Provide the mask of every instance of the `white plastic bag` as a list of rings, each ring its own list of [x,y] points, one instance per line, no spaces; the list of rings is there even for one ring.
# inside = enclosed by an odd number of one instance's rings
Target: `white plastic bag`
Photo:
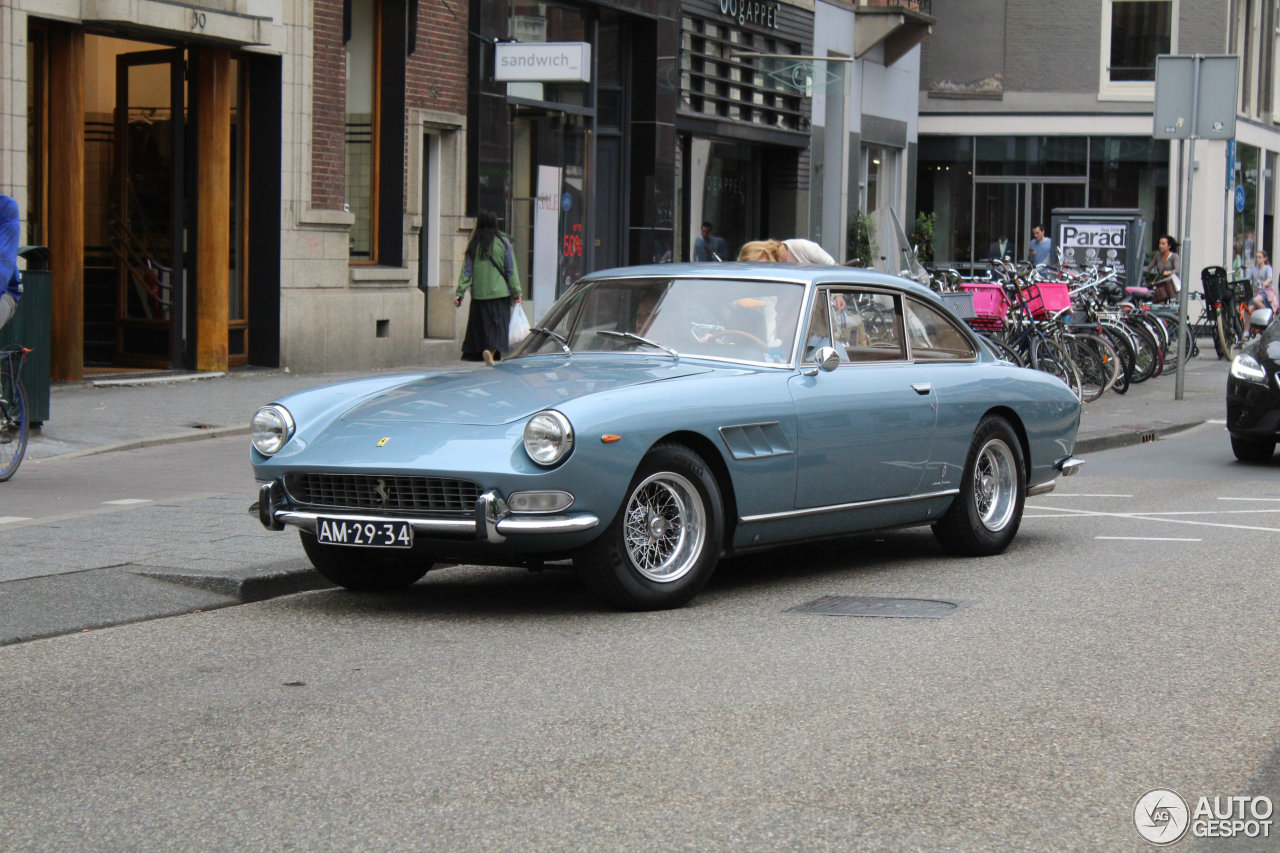
[[[1169,277],[1175,291],[1176,292],[1180,292],[1181,288],[1181,281],[1179,276],[1175,273],[1171,273]]]
[[[517,303],[512,305],[509,327],[509,345],[513,347],[522,341],[530,333],[530,325],[521,304]]]

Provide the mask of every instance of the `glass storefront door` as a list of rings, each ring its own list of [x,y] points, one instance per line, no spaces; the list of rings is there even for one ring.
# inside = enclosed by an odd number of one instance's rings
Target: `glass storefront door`
[[[109,242],[116,266],[117,310],[116,362],[122,364],[166,367],[184,362],[182,320],[184,315],[183,202],[184,159],[183,155],[186,112],[185,59],[183,50],[155,50],[120,54],[116,58],[116,101],[114,121],[114,187],[109,218]]]
[[[1016,261],[1027,259],[1032,227],[1043,224],[1048,231],[1052,210],[1059,207],[1083,207],[1086,203],[1086,181],[1068,182],[1033,179],[1004,179],[1000,180],[977,180],[974,184],[973,231],[973,257],[979,260],[989,260],[1009,257]]]

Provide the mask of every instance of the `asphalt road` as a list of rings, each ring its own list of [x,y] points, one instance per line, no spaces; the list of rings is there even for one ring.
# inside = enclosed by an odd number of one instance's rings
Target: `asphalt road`
[[[1133,826],[1133,804],[1149,788],[1169,787],[1187,798],[1265,794],[1280,802],[1280,656],[1273,544],[1280,523],[1280,464],[1253,468],[1234,463],[1220,425],[1207,425],[1149,445],[1093,454],[1081,475],[1030,501],[1022,532],[1007,554],[987,560],[943,559],[926,530],[813,544],[728,563],[693,605],[669,613],[623,614],[601,610],[566,572],[460,568],[433,573],[406,594],[357,596],[334,589],[0,648],[0,846],[6,849],[611,850],[1146,850]],[[827,595],[947,599],[964,604],[941,619],[861,618],[796,612],[791,609]],[[1176,850],[1276,850],[1275,837],[1260,842],[1209,839],[1182,842]]]

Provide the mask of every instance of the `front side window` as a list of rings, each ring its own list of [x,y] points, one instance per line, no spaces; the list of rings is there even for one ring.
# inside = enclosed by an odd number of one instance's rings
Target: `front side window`
[[[976,357],[976,352],[968,340],[953,323],[934,307],[914,300],[907,300],[906,324],[913,359],[918,362],[970,360]]]
[[[812,315],[805,350],[806,361],[812,361],[817,347],[833,345],[842,362],[857,363],[905,360],[906,356],[898,298],[892,294],[851,288],[833,288],[820,293]]]
[[[1175,0],[1103,0],[1102,89],[1104,93],[1150,97],[1154,94],[1155,65],[1157,55],[1172,53],[1175,43],[1175,27],[1176,17]]]

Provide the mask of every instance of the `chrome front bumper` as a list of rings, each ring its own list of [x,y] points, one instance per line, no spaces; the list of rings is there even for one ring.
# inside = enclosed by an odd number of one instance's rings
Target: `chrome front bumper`
[[[481,539],[494,544],[502,543],[510,536],[569,533],[592,529],[600,523],[598,517],[588,513],[558,514],[512,513],[503,498],[494,490],[487,491],[477,499],[473,516],[469,518],[412,518],[370,515],[336,509],[332,512],[302,511],[282,508],[281,488],[275,482],[261,485],[256,506],[260,522],[269,530],[282,530],[289,525],[315,534],[318,517],[337,517],[352,521],[375,523],[390,521],[408,521],[417,535]]]

